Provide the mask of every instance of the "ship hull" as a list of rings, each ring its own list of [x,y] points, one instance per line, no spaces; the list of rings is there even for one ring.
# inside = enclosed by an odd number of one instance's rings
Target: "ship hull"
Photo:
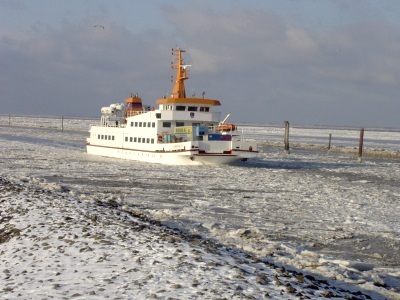
[[[251,155],[247,154],[246,157],[234,154],[200,154],[195,151],[164,152],[158,151],[148,151],[129,149],[109,147],[91,145],[87,145],[87,153],[92,155],[138,161],[171,165],[208,165],[229,164],[233,164],[242,160],[244,160],[248,157],[255,157],[255,153]]]

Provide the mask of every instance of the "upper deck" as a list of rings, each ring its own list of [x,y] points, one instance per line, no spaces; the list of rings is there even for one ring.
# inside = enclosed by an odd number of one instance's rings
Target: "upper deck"
[[[219,106],[221,105],[220,101],[216,100],[200,98],[163,98],[158,100],[157,99],[156,104],[162,105],[160,104],[189,104],[204,105],[215,106]]]

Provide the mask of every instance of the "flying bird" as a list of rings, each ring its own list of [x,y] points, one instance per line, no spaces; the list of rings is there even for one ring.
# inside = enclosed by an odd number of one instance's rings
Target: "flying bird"
[[[92,27],[98,27],[104,29],[104,26],[102,25],[95,25]]]

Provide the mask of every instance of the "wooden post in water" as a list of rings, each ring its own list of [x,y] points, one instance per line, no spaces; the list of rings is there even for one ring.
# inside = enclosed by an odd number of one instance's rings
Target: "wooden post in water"
[[[284,145],[284,149],[287,154],[289,154],[289,122],[287,121],[285,121],[285,128]]]
[[[362,161],[363,145],[364,129],[363,127],[360,131],[359,147],[358,152],[358,160],[360,164]]]
[[[8,121],[10,127],[11,125],[11,114],[9,114],[9,119],[8,117],[9,121],[9,123]]]
[[[61,123],[62,130],[63,132],[63,129],[64,125],[63,127],[64,121],[64,116],[62,116],[62,125]]]
[[[331,139],[332,135],[333,134],[329,133],[329,139],[328,146],[328,150],[332,149],[331,148]]]

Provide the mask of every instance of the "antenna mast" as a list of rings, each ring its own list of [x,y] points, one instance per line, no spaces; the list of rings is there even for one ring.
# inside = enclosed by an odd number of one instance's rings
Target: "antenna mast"
[[[185,65],[183,61],[182,53],[187,51],[180,49],[172,49],[172,55],[175,56],[176,62],[171,64],[173,69],[177,71],[176,74],[174,87],[172,91],[171,98],[186,98],[186,95],[184,82],[187,78],[188,80],[187,73],[188,73],[187,68],[191,65]]]

